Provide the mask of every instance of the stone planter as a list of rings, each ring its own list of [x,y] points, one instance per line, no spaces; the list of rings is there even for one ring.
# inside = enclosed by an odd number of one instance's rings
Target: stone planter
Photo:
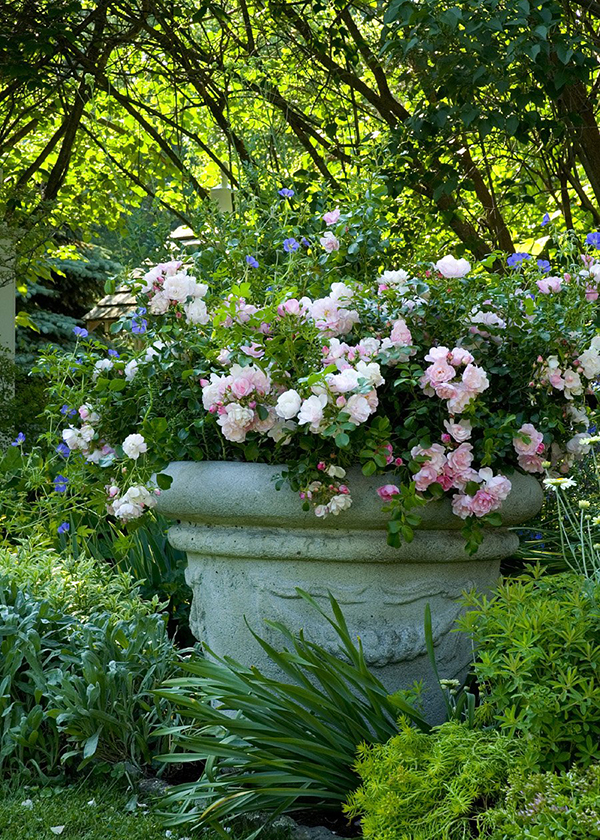
[[[219,655],[224,654],[273,674],[269,660],[250,634],[245,623],[272,641],[277,637],[264,624],[264,619],[279,620],[294,629],[303,628],[307,636],[333,652],[338,648],[334,632],[296,592],[296,586],[307,591],[326,607],[330,590],[340,604],[352,633],[361,637],[368,664],[391,692],[422,679],[431,686],[432,676],[426,652],[423,628],[425,604],[430,603],[439,674],[443,678],[462,677],[472,656],[469,641],[460,634],[450,632],[461,609],[457,601],[464,589],[489,590],[498,578],[500,561],[516,550],[519,538],[505,527],[489,529],[476,555],[468,557],[460,531],[463,523],[452,514],[449,500],[433,502],[420,510],[424,519],[412,542],[396,549],[386,545],[386,520],[374,488],[389,482],[389,477],[366,478],[358,471],[347,476],[354,504],[338,516],[320,519],[302,510],[299,498],[286,486],[277,492],[273,481],[281,469],[270,465],[229,462],[176,462],[166,470],[174,478],[170,489],[161,494],[157,511],[179,522],[169,530],[170,543],[188,554],[187,580],[193,591],[191,626],[193,634]],[[501,508],[504,526],[515,526],[539,512],[542,501],[541,487],[533,477],[514,474],[512,492]],[[440,692],[430,690],[424,706],[434,719],[443,717]]]

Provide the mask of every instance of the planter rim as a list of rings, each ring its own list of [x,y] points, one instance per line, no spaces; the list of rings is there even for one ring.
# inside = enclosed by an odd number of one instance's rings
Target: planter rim
[[[393,474],[365,477],[358,467],[349,470],[346,479],[352,498],[352,506],[341,514],[320,519],[312,511],[303,511],[301,501],[286,483],[278,492],[274,482],[286,465],[224,461],[180,462],[171,462],[165,472],[173,478],[171,487],[159,496],[157,511],[169,518],[197,524],[214,525],[283,527],[307,530],[381,531],[386,529],[389,515],[381,511],[382,503],[376,493],[378,487],[394,482]],[[544,498],[540,482],[531,475],[515,472],[509,475],[513,488],[500,510],[503,526],[511,526],[521,524],[539,512]],[[450,499],[432,501],[417,510],[422,519],[419,530],[459,530],[465,522],[453,514]]]

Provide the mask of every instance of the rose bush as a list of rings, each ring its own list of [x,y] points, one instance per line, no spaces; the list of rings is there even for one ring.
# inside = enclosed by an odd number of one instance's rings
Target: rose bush
[[[352,488],[345,471],[358,463],[365,474],[390,474],[380,495],[390,513],[390,543],[412,539],[420,505],[448,494],[455,514],[465,520],[465,534],[473,550],[481,539],[480,522],[499,523],[498,508],[511,490],[511,471],[567,473],[574,459],[586,451],[586,439],[600,366],[600,338],[596,323],[600,265],[593,236],[581,247],[575,234],[564,235],[549,263],[519,252],[501,264],[498,253],[479,265],[448,255],[430,263],[381,267],[369,274],[348,268],[356,227],[339,207],[313,222],[311,238],[283,236],[268,254],[249,254],[239,261],[235,283],[211,266],[204,253],[156,265],[137,282],[139,310],[113,328],[116,335],[131,332],[136,340],[115,350],[90,336],[81,336],[73,355],[49,355],[42,365],[54,381],[54,416],[61,408],[66,418],[56,456],[56,473],[93,489],[97,505],[122,521],[133,521],[154,504],[169,478],[159,474],[169,461],[185,459],[242,460],[286,464],[281,473],[317,516],[337,515],[352,504]],[[157,473],[158,487],[149,481]]]

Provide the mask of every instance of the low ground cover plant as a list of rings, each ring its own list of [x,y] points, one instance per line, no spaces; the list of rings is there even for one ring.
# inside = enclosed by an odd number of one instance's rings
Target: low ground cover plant
[[[549,772],[534,774],[517,767],[510,774],[508,786],[499,805],[484,815],[482,819],[483,835],[491,840],[571,840],[587,840],[600,837],[600,765],[594,764],[584,769],[576,768],[560,773]]]
[[[363,835],[367,840],[465,840],[476,836],[479,816],[500,800],[509,772],[523,748],[519,740],[492,730],[476,730],[457,722],[448,722],[426,734],[418,731],[406,721],[401,721],[401,731],[386,743],[360,747],[355,767],[363,785],[350,796],[345,810],[352,817],[360,816]]]
[[[459,627],[470,634],[477,648],[477,658],[473,666],[479,682],[483,700],[482,714],[499,725],[502,732],[523,739],[527,746],[527,755],[531,767],[546,770],[561,770],[574,765],[586,766],[600,759],[600,582],[572,573],[549,575],[537,567],[518,577],[506,580],[500,584],[491,597],[471,593],[465,601],[469,609],[459,622]]]

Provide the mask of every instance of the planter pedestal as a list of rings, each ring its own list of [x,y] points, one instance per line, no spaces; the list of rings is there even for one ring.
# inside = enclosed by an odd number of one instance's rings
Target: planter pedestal
[[[395,549],[386,544],[386,520],[374,489],[390,480],[384,476],[366,478],[359,472],[347,476],[354,504],[337,517],[316,518],[312,512],[302,512],[300,499],[286,486],[277,492],[273,483],[281,468],[266,465],[227,462],[172,463],[166,471],[174,478],[170,489],[161,494],[157,511],[180,522],[168,531],[171,545],[188,553],[187,580],[193,591],[191,629],[195,636],[218,655],[227,655],[275,676],[276,670],[249,632],[246,624],[277,646],[279,635],[265,626],[264,619],[277,620],[296,630],[303,628],[307,637],[335,653],[338,646],[334,630],[296,593],[296,586],[306,591],[327,609],[330,591],[341,605],[351,633],[360,637],[369,666],[392,693],[420,679],[430,688],[434,681],[426,651],[423,626],[425,605],[430,603],[438,671],[442,678],[463,678],[472,655],[468,638],[451,631],[461,608],[457,600],[465,589],[489,590],[498,579],[500,561],[516,550],[519,538],[504,527],[489,529],[476,555],[468,557],[460,531],[463,522],[452,515],[449,500],[434,502],[419,510],[424,519],[412,542]],[[501,509],[504,526],[519,524],[539,512],[543,491],[533,476],[512,475],[513,490]],[[433,721],[443,720],[443,702],[438,688],[425,693],[424,708]]]

